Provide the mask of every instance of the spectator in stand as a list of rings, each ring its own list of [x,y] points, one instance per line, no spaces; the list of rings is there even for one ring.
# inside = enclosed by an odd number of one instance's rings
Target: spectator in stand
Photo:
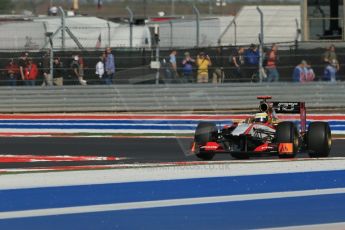
[[[302,60],[301,63],[296,66],[293,72],[293,82],[301,82],[305,77],[305,73],[306,75],[305,69],[307,65],[307,62],[304,60]]]
[[[172,81],[177,81],[178,76],[177,67],[177,62],[176,58],[177,52],[178,51],[174,50],[170,53],[169,58],[169,62],[171,70],[170,69],[171,73],[171,78],[174,80]]]
[[[36,85],[36,81],[38,74],[38,68],[36,64],[35,64],[31,58],[28,58],[28,63],[26,67],[24,69],[24,79],[25,85],[30,86],[34,86]]]
[[[78,59],[79,67],[79,73],[82,78],[83,79],[84,79],[84,75],[85,71],[84,72],[85,66],[85,65],[83,57],[79,54],[78,57],[79,61]]]
[[[15,63],[13,59],[10,59],[8,63],[5,68],[6,74],[6,81],[7,85],[11,86],[15,86],[17,85],[17,81],[19,73],[19,68],[17,64]]]
[[[278,82],[279,80],[279,73],[277,69],[278,54],[277,53],[278,48],[276,44],[272,44],[272,46],[270,50],[268,52],[266,57],[267,59],[266,69],[267,71],[267,82]]]
[[[53,84],[57,86],[63,86],[63,82],[64,68],[62,61],[61,61],[60,57],[55,57],[54,60],[53,65],[54,71],[53,80]]]
[[[103,78],[105,71],[105,67],[104,63],[106,55],[105,54],[104,52],[101,57],[99,59],[95,67],[95,72],[97,76],[100,80]]]
[[[338,70],[339,72],[340,67],[336,52],[335,53],[336,49],[335,46],[332,44],[326,51],[323,56],[323,60],[325,64],[325,71],[324,69],[325,75],[329,75],[324,77],[324,81],[326,79],[331,80],[330,76],[333,75],[332,71],[333,72],[335,71],[334,75]],[[334,76],[334,82],[335,80],[335,74]],[[336,66],[333,65],[337,64],[336,65]],[[334,66],[335,68],[335,69],[333,68]],[[327,71],[327,74],[326,73]]]
[[[309,82],[314,81],[315,77],[315,75],[314,71],[309,63],[306,62],[305,69],[305,73],[304,78],[301,79],[301,82]]]
[[[295,82],[307,82],[314,81],[315,77],[315,75],[314,71],[308,63],[304,60],[302,60],[300,64],[296,66],[293,73],[292,80]]]
[[[213,66],[214,68],[212,76],[213,76],[212,81],[212,83],[216,84],[218,83],[222,83],[224,80],[224,67],[223,69],[224,64],[224,60],[222,52],[222,49],[218,47],[216,50],[216,54],[214,58],[213,59]]]
[[[339,69],[339,64],[337,60],[336,59],[332,59],[331,63],[327,65],[324,71],[324,75],[323,80],[325,81],[336,82],[336,75]]]
[[[43,81],[42,86],[51,86],[53,85],[53,81],[52,77],[50,73],[50,53],[49,51],[45,53],[43,57],[42,69],[43,77]]]
[[[259,51],[256,45],[255,44],[251,44],[251,45],[244,53],[245,60],[245,64],[247,69],[247,77],[248,77],[252,78],[254,74],[257,74],[258,72],[259,62],[260,56]]]
[[[337,57],[337,55],[335,51],[335,46],[332,44],[326,51],[323,55],[323,61],[327,64],[331,64],[332,60],[338,60]]]
[[[24,81],[25,79],[25,77],[24,70],[28,63],[26,62],[28,62],[28,58],[29,54],[26,52],[24,53],[23,53],[19,59],[19,71],[21,80]]]
[[[183,68],[183,73],[184,81],[189,83],[193,83],[194,82],[193,73],[193,66],[195,63],[195,59],[194,59],[191,57],[189,52],[185,52],[184,55],[185,56],[182,62]]]
[[[80,71],[79,56],[77,55],[76,54],[73,58],[73,60],[71,64],[72,76],[73,77],[74,77],[79,80],[80,85],[87,85],[87,81],[85,81],[80,73]]]
[[[209,81],[209,75],[208,70],[209,72],[209,67],[213,65],[212,64],[210,57],[203,52],[200,52],[200,53],[197,57],[196,63],[198,68],[197,75],[197,83],[208,83]]]
[[[244,51],[245,51],[243,47],[237,47],[239,48],[235,49],[231,57],[231,59],[230,61],[233,66],[235,69],[233,73],[233,74],[236,79],[237,80],[241,80],[242,76],[242,72],[241,69],[245,62],[244,57]]]
[[[173,49],[167,58],[163,58],[162,67],[164,68],[165,80],[166,83],[172,83],[177,82],[177,75],[178,77],[177,70],[177,63],[176,59],[177,51]]]
[[[103,77],[104,83],[108,85],[109,85],[113,84],[113,80],[115,72],[115,60],[110,47],[109,47],[107,48],[106,49],[105,69],[105,74]]]

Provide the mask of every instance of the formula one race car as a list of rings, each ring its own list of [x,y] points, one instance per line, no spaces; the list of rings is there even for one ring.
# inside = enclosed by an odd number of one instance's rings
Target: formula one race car
[[[277,155],[281,158],[293,158],[297,153],[304,152],[308,153],[310,157],[328,157],[331,147],[331,131],[328,122],[314,122],[310,123],[307,131],[306,113],[305,102],[274,102],[268,101],[272,96],[259,96],[260,101],[259,110],[260,112],[240,123],[235,122],[230,126],[225,126],[219,131],[215,123],[209,122],[203,122],[199,123],[196,129],[191,151],[199,158],[203,160],[210,160],[218,153],[230,153],[235,159],[246,159],[252,156],[273,155]],[[291,114],[297,113],[300,114],[300,124],[298,125],[290,121],[279,121],[276,115],[280,113]]]

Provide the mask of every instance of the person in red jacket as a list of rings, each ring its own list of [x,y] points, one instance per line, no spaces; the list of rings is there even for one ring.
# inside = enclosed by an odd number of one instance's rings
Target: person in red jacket
[[[30,86],[35,86],[36,83],[36,79],[38,75],[38,70],[37,66],[33,61],[32,59],[28,59],[28,63],[24,70],[24,79],[25,85]]]
[[[266,67],[267,73],[267,77],[266,81],[269,82],[278,82],[279,80],[279,73],[277,69],[278,53],[277,54],[278,48],[276,44],[272,44],[271,50],[267,53],[267,62]]]
[[[13,59],[11,58],[5,68],[7,79],[6,78],[7,84],[7,85],[12,86],[16,86],[17,82],[17,80],[19,73],[19,66],[15,63]]]

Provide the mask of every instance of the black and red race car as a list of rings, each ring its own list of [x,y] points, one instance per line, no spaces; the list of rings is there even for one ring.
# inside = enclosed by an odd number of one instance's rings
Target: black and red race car
[[[261,100],[259,106],[259,111],[258,113],[242,122],[235,122],[230,126],[226,126],[219,130],[214,122],[200,122],[196,129],[194,139],[191,150],[197,157],[203,160],[211,160],[217,153],[228,153],[237,159],[246,159],[252,156],[277,155],[281,158],[293,158],[299,152],[308,153],[310,157],[327,157],[330,152],[332,139],[329,124],[326,122],[311,122],[307,127],[305,102],[273,102],[268,100],[272,98],[271,96],[258,96],[257,98]],[[300,121],[298,125],[291,121],[279,121],[276,114],[300,114]]]

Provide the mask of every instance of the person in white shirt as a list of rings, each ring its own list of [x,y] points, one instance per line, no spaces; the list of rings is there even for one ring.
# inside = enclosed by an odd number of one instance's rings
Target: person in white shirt
[[[95,71],[96,75],[100,78],[98,79],[102,79],[103,76],[105,72],[105,68],[103,60],[103,57],[100,57],[99,60],[96,65],[96,73]]]

